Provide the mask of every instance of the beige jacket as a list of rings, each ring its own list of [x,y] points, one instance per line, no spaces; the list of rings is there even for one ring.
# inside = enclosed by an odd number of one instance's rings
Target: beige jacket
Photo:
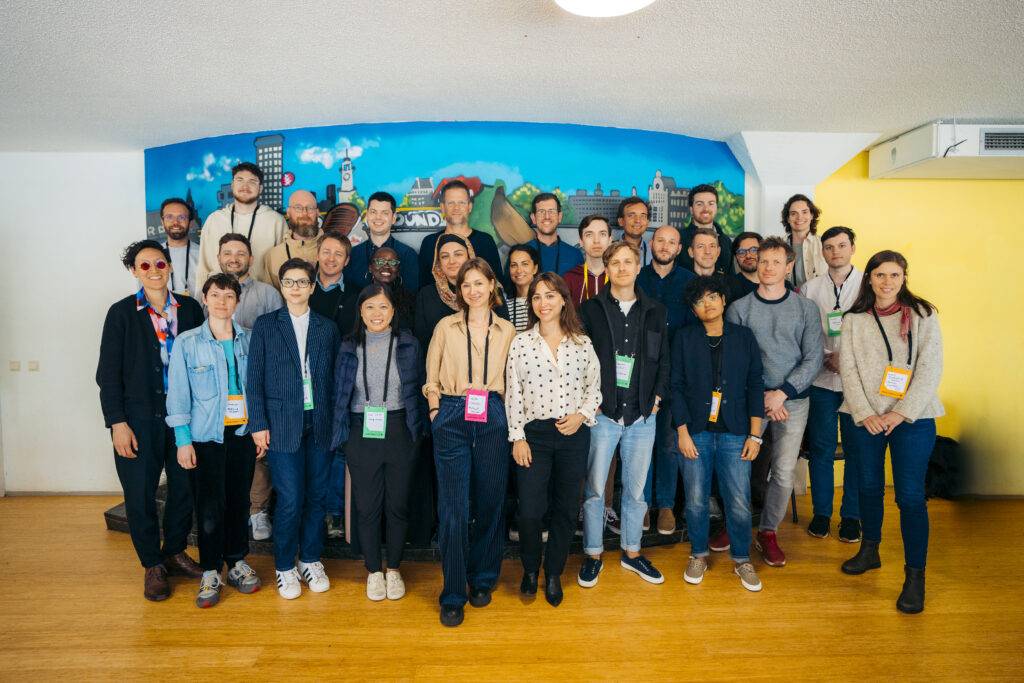
[[[287,238],[267,252],[265,256],[264,269],[267,274],[269,281],[275,288],[280,289],[280,284],[278,274],[280,268],[289,258],[300,258],[315,266],[317,262],[318,246],[318,240],[322,233],[319,229],[316,236],[305,240],[294,237],[293,233],[289,231]]]
[[[805,283],[821,275],[827,274],[828,267],[823,257],[822,244],[819,235],[809,233],[801,245],[802,251],[804,274],[804,281]],[[792,274],[788,279],[792,282],[796,282]]]
[[[207,218],[200,233],[200,252],[196,280],[197,291],[201,291],[204,283],[211,274],[221,272],[217,257],[219,249],[219,241],[222,236],[231,232],[235,232],[248,236],[252,246],[253,264],[249,274],[259,281],[271,283],[265,271],[265,254],[276,245],[283,241],[286,231],[286,223],[283,216],[267,206],[258,205],[250,237],[249,228],[253,215],[236,213],[234,217],[234,226],[231,225],[231,204],[213,212]]]

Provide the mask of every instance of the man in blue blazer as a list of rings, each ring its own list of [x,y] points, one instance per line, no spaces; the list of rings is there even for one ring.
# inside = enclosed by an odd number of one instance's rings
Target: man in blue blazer
[[[250,430],[259,452],[266,452],[277,497],[274,521],[274,552],[278,590],[282,597],[293,600],[301,594],[300,576],[313,592],[325,592],[330,586],[320,557],[323,545],[326,488],[331,460],[330,446],[333,408],[335,356],[339,345],[338,331],[333,322],[311,310],[308,303],[315,284],[315,269],[304,260],[296,258],[284,262],[278,274],[286,307],[258,317],[252,332],[247,377],[247,394]]]

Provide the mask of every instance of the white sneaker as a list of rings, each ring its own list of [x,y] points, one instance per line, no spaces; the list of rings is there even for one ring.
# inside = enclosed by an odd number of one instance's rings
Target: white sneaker
[[[297,566],[303,581],[306,582],[311,591],[318,593],[326,592],[330,587],[330,583],[325,571],[324,565],[318,561],[309,564],[299,561]]]
[[[387,597],[386,582],[383,572],[378,572],[369,573],[367,578],[366,591],[367,598],[372,601],[379,601],[383,600]]]
[[[518,529],[510,528],[508,532],[508,538],[510,542],[518,543],[520,539],[520,535]]]
[[[272,526],[269,515],[266,511],[262,511],[250,516],[250,525],[252,529],[253,540],[262,541],[269,539],[272,534]]]
[[[406,590],[404,581],[399,571],[393,571],[389,570],[386,574],[386,595],[388,600],[397,600],[404,597]]]
[[[294,567],[286,571],[276,571],[276,577],[279,595],[284,598],[289,600],[298,598],[301,594],[300,576]]]

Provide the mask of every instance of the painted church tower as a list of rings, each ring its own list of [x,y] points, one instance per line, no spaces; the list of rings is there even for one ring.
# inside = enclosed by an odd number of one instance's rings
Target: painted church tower
[[[340,176],[340,184],[337,199],[339,203],[350,201],[352,197],[356,194],[356,190],[354,180],[354,173],[355,167],[346,150],[346,156],[342,159],[339,170]]]

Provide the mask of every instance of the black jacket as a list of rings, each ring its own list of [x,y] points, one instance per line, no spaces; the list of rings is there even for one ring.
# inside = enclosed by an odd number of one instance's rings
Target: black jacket
[[[732,242],[719,225],[714,222],[714,227],[718,235],[718,240],[720,248],[720,254],[716,262],[717,271],[727,274],[733,273],[733,265]],[[694,263],[688,252],[697,229],[691,220],[688,225],[679,231],[682,249],[676,260],[677,264],[689,270],[694,270]]]
[[[764,416],[764,391],[763,372],[760,349],[750,328],[726,322],[723,327],[721,370],[722,403],[719,412],[719,419],[731,434],[744,435],[749,433],[749,418]],[[680,329],[673,340],[671,356],[671,399],[672,425],[677,428],[685,423],[691,435],[705,431],[710,414],[713,383],[712,354],[707,342],[703,325],[692,325]]]
[[[642,350],[638,355],[636,363],[640,409],[642,415],[648,418],[653,407],[655,396],[661,397],[664,403],[667,398],[669,375],[669,342],[665,307],[636,287],[637,306],[640,306],[640,336],[637,348]],[[615,349],[609,313],[617,304],[610,298],[610,287],[584,302],[580,308],[580,315],[585,329],[592,342],[601,366],[602,413],[612,416],[620,414],[616,405]]]
[[[137,310],[136,295],[132,294],[112,305],[108,310],[103,328],[96,378],[100,391],[101,408],[106,426],[128,421],[128,416],[141,419],[163,419],[166,415],[166,403],[159,343],[147,310]],[[174,296],[179,304],[176,314],[178,321],[177,330],[178,334],[197,327],[204,322],[202,307],[190,296]]]

